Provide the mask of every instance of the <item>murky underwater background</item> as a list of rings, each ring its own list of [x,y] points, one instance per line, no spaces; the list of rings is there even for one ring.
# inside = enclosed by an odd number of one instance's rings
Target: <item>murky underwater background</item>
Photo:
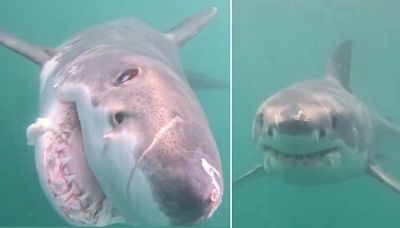
[[[0,28],[15,34],[24,39],[33,43],[51,47],[56,46],[77,32],[87,27],[118,18],[131,17],[137,17],[160,31],[164,31],[177,24],[184,18],[204,8],[215,6],[219,9],[217,16],[211,24],[193,40],[187,43],[180,53],[181,61],[183,67],[209,76],[229,84],[229,0],[217,1],[213,0],[201,1],[167,0],[103,0],[99,1],[83,0],[62,1],[44,0],[29,1],[21,0],[0,0]],[[66,226],[64,222],[53,210],[39,185],[34,164],[34,153],[33,148],[26,145],[25,128],[37,118],[38,109],[39,67],[22,57],[0,46],[0,181],[0,226]],[[227,227],[229,222],[229,89],[216,91],[201,91],[197,93],[208,117],[213,133],[218,145],[223,165],[225,192],[222,204],[211,220],[203,226]]]
[[[322,77],[330,54],[338,44],[347,39],[353,39],[352,76],[352,89],[355,95],[383,116],[389,117],[393,122],[400,123],[400,66],[399,62],[400,50],[400,1],[346,0],[329,1],[325,0],[233,0],[233,115],[233,137],[232,141],[233,175],[234,179],[260,162],[260,153],[256,151],[251,139],[251,126],[257,108],[264,100],[280,89],[299,81]],[[386,227],[400,227],[400,195],[371,177],[366,175],[339,184],[318,186],[298,186],[290,185],[271,175],[239,189],[233,188],[232,218],[234,227],[293,228],[324,228],[357,227],[369,228]],[[393,149],[392,142],[387,145],[387,149]]]

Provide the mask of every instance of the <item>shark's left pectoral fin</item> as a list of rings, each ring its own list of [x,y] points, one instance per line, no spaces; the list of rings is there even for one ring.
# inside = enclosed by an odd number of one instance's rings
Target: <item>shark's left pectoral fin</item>
[[[375,130],[377,147],[376,148],[377,152],[372,154],[370,159],[369,166],[369,173],[373,176],[377,178],[383,183],[387,185],[396,191],[400,193],[400,130],[400,126],[395,124],[381,116],[374,113],[371,113],[373,125]]]
[[[205,27],[211,20],[216,14],[217,10],[217,8],[213,7],[208,9],[207,9],[196,14],[188,18],[176,26],[167,31],[166,34],[170,40],[177,44],[177,46],[182,46],[189,40],[199,33],[201,29]]]
[[[2,45],[22,55],[39,65],[42,65],[51,58],[54,54],[54,50],[33,45],[14,36],[1,30],[0,31],[0,45]]]
[[[385,118],[372,111],[371,110],[370,114],[374,129],[376,137],[376,153],[372,154],[373,161],[379,164],[386,168],[387,166],[394,167],[400,178],[400,166],[397,164],[400,164],[400,126]]]
[[[369,174],[376,178],[384,184],[388,186],[398,193],[400,193],[400,182],[397,180],[392,176],[385,172],[381,167],[376,164],[372,162],[370,162],[368,166],[368,170]]]
[[[206,75],[196,72],[189,70],[185,70],[185,74],[191,87],[196,90],[215,89],[229,89],[229,84],[223,82],[216,79],[214,79]]]
[[[262,164],[258,165],[241,176],[235,180],[233,181],[232,186],[237,188],[238,187],[244,186],[257,180],[261,178],[266,176],[266,173]]]

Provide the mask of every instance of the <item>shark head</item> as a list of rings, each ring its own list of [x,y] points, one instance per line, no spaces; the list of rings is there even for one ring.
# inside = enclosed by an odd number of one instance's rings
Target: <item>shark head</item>
[[[334,53],[328,67],[328,77],[323,80],[308,81],[283,89],[265,101],[258,109],[253,127],[253,136],[259,149],[263,152],[264,162],[264,169],[269,172],[274,172],[290,182],[308,184],[327,183],[348,178],[365,171],[368,163],[368,149],[371,144],[371,133],[372,124],[368,118],[368,113],[362,104],[350,93],[348,85],[350,52],[350,42],[344,42]]]
[[[216,145],[212,137],[203,113],[194,95],[186,84],[182,82],[176,74],[145,59],[126,56],[119,63],[116,59],[104,73],[105,81],[100,80],[99,84],[91,82],[85,85],[92,88],[87,89],[88,103],[83,102],[85,117],[81,118],[82,127],[90,129],[87,137],[88,147],[96,151],[96,161],[93,165],[93,169],[107,176],[106,188],[119,189],[118,198],[119,204],[125,204],[126,210],[135,212],[142,219],[150,221],[159,208],[162,212],[158,215],[161,219],[164,215],[170,218],[173,223],[186,224],[209,217],[220,202],[221,188],[221,177],[219,171]],[[144,192],[151,193],[146,201],[154,202],[154,208],[149,208],[147,212],[142,206],[137,207],[143,199]],[[103,70],[108,66],[105,60]],[[79,112],[79,102],[77,102]]]
[[[105,194],[115,208],[131,223],[158,225],[178,224],[183,225],[198,223],[210,218],[221,202],[223,189],[221,167],[217,148],[204,113],[196,97],[177,63],[177,47],[187,40],[187,36],[193,36],[191,32],[182,33],[185,26],[197,32],[199,28],[198,19],[211,18],[215,13],[215,8],[190,20],[166,34],[159,33],[141,24],[132,26],[141,29],[124,30],[132,24],[123,25],[117,24],[115,28],[108,30],[112,32],[121,26],[123,36],[130,36],[129,32],[141,42],[134,43],[129,40],[127,46],[122,48],[117,45],[95,45],[69,62],[67,66],[60,70],[53,84],[55,93],[61,100],[75,103],[82,131],[82,138],[88,163]],[[69,49],[70,43],[64,45],[65,52],[61,58],[54,56],[54,62],[61,61],[74,51]],[[72,42],[75,47],[85,43],[85,39],[79,39]]]

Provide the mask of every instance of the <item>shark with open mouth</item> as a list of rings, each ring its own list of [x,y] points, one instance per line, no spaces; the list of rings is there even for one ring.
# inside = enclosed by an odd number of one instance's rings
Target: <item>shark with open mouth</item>
[[[4,32],[0,32],[0,44],[28,58],[42,67],[40,79],[40,109],[39,118],[27,128],[28,143],[35,146],[36,167],[42,188],[56,211],[69,224],[79,226],[103,226],[117,223],[155,225],[189,225],[199,223],[211,217],[221,202],[223,191],[221,165],[218,150],[204,113],[191,87],[191,79],[185,75],[178,58],[178,49],[197,34],[216,14],[216,8],[210,8],[196,14],[164,33],[160,33],[137,19],[121,19],[86,29],[54,49],[38,47]]]
[[[399,174],[399,170],[393,169],[396,157],[396,149],[387,147],[400,139],[400,127],[380,116],[370,109],[352,94],[350,87],[350,74],[352,41],[345,41],[337,47],[328,63],[327,71],[325,79],[304,81],[285,88],[273,95],[263,102],[257,111],[253,126],[253,138],[263,158],[263,162],[237,179],[234,185],[242,185],[260,178],[268,174],[275,175],[292,184],[311,185],[329,183],[335,183],[368,173],[396,191],[400,193],[400,185],[395,176]]]

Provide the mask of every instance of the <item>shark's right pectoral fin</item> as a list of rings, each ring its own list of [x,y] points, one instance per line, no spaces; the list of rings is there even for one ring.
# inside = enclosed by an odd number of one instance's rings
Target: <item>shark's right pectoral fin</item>
[[[387,173],[378,165],[372,162],[370,162],[368,168],[368,170],[369,174],[376,178],[384,184],[388,186],[398,193],[400,193],[400,182],[393,177],[391,176]]]
[[[54,50],[33,45],[18,38],[1,30],[0,31],[0,45],[2,45],[22,55],[39,65],[42,65],[51,58],[54,54]]]
[[[266,173],[262,164],[258,165],[241,176],[235,180],[233,181],[232,185],[233,187],[237,187],[244,186],[266,176]]]

